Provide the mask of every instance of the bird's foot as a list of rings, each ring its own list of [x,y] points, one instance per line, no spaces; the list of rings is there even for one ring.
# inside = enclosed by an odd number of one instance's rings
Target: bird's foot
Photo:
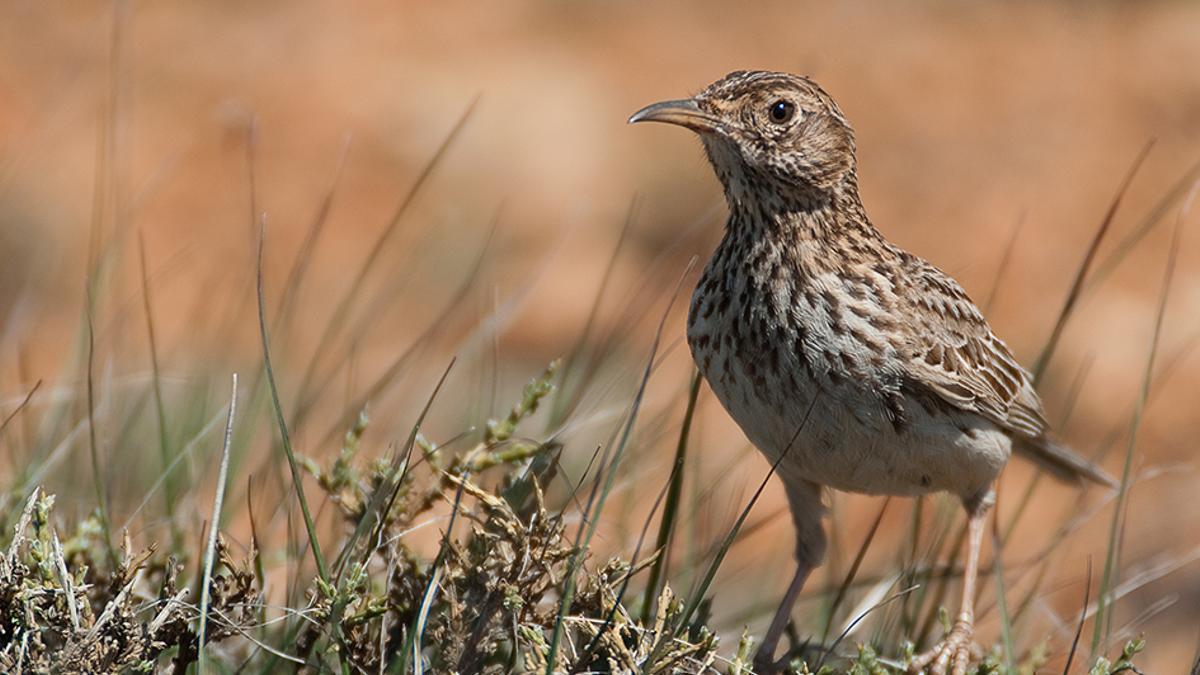
[[[764,644],[756,652],[753,661],[753,672],[757,675],[772,675],[776,673],[781,672],[785,664],[786,658],[778,660],[774,660],[774,645],[768,650]]]
[[[765,649],[766,645],[761,646],[755,653],[752,663],[752,675],[778,675],[782,673],[795,673],[794,665],[798,664],[797,657],[798,653],[793,642],[793,647],[784,650],[782,656],[774,658],[775,648]]]
[[[938,644],[929,650],[915,657],[908,667],[908,674],[915,675],[926,673],[933,675],[945,675],[948,671],[953,675],[966,675],[975,648],[973,642],[973,625],[969,622],[960,619]]]

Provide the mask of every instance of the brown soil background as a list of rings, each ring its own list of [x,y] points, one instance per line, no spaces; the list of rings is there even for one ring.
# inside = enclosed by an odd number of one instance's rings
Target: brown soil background
[[[888,236],[955,275],[980,302],[990,296],[1001,254],[1021,225],[988,317],[1026,364],[1037,357],[1087,244],[1135,156],[1151,137],[1157,142],[1119,211],[1101,260],[1200,155],[1200,5],[1193,3],[783,3],[318,3],[129,3],[118,8],[118,55],[113,61],[113,5],[19,1],[0,9],[0,308],[0,381],[5,403],[19,399],[36,378],[70,390],[68,361],[77,338],[100,156],[113,168],[100,223],[101,241],[125,244],[99,344],[110,377],[144,377],[147,359],[138,303],[136,236],[142,234],[151,265],[165,370],[176,383],[233,360],[252,364],[258,347],[249,284],[254,252],[245,151],[247,121],[257,123],[257,204],[269,219],[268,281],[278,287],[323,195],[346,137],[350,147],[328,224],[315,255],[296,343],[312,347],[334,302],[424,162],[474,97],[480,100],[467,128],[414,206],[371,284],[381,301],[356,346],[359,378],[378,371],[438,313],[497,222],[482,281],[466,302],[478,316],[517,298],[494,340],[500,359],[500,401],[578,338],[634,194],[639,206],[598,322],[611,331],[622,301],[644,284],[667,293],[692,255],[705,256],[720,236],[721,194],[693,138],[667,127],[627,127],[625,118],[640,105],[693,92],[732,69],[765,68],[810,74],[834,95],[857,128],[862,189],[873,220]],[[1096,291],[1084,296],[1042,388],[1053,420],[1061,419],[1069,385],[1084,362],[1092,364],[1065,436],[1087,453],[1129,416],[1145,366],[1174,209]],[[1138,439],[1135,472],[1170,469],[1133,487],[1125,539],[1126,580],[1148,564],[1192,561],[1200,544],[1200,511],[1194,463],[1200,358],[1183,358],[1155,397]],[[1145,672],[1181,672],[1193,657],[1200,629],[1200,566],[1190,562],[1122,599],[1118,626],[1168,597],[1174,602],[1140,624],[1150,638]],[[791,533],[782,517],[739,541],[719,580],[717,621],[734,633],[744,621],[760,622],[786,577]],[[406,383],[374,405],[379,447],[411,424],[413,411],[451,352],[478,356],[457,385],[472,392],[491,365],[492,335],[481,341],[457,323]],[[1101,568],[1110,509],[1104,511],[1056,553],[1060,569],[1044,600],[1044,624],[1053,630],[1056,616],[1074,626],[1087,555]],[[1161,344],[1162,365],[1200,332],[1200,250],[1194,213],[1184,219],[1183,243]],[[746,443],[710,397],[705,398],[698,429],[698,476],[714,476]],[[714,532],[727,524],[767,466],[753,453],[739,462],[707,517]],[[611,382],[627,398],[665,301],[661,296],[636,325],[615,327],[633,336]],[[837,496],[841,556],[851,555],[879,504],[875,499]],[[646,447],[624,491],[657,494],[675,432]],[[680,398],[689,364],[684,349],[675,348],[656,382],[661,405]],[[1044,490],[1033,508],[1056,524],[1074,493]],[[1031,473],[1016,464],[1005,476],[999,508],[1015,500]],[[885,522],[884,538],[903,539],[908,506],[896,504]],[[1052,533],[1036,516],[1018,534],[1032,552]],[[207,329],[228,310],[241,318],[231,340]],[[628,551],[634,532],[612,527],[603,546]],[[116,143],[106,152],[99,142],[114,99]],[[783,504],[773,485],[755,512],[766,518]],[[667,323],[667,342],[678,341],[684,324],[677,308]],[[1119,473],[1123,440],[1104,463]],[[881,553],[867,565],[884,572],[894,562]],[[448,431],[463,411],[438,412]],[[591,432],[579,432],[577,452],[587,452]],[[1005,557],[1021,560],[1021,541]]]

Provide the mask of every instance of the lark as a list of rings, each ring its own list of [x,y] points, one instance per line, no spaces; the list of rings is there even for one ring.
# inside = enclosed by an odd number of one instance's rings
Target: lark
[[[924,260],[887,241],[868,219],[859,195],[854,132],[836,102],[812,80],[784,73],[737,71],[717,81],[692,98],[659,102],[634,113],[629,122],[657,121],[696,131],[724,191],[730,212],[723,238],[694,290],[688,315],[687,338],[695,363],[721,403],[751,441],[774,465],[785,488],[796,532],[796,571],[754,661],[758,673],[776,671],[775,651],[806,578],[824,557],[822,487],[867,494],[912,496],[945,490],[962,500],[970,524],[960,609],[952,628],[936,646],[911,661],[910,671],[964,674],[971,660],[975,590],[985,518],[994,500],[993,483],[1015,450],[1065,481],[1113,484],[1110,477],[1051,438],[1033,382],[957,281]]]

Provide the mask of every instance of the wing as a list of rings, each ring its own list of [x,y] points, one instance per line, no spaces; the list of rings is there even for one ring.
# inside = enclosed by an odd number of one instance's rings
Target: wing
[[[1007,347],[991,330],[983,316],[958,283],[932,265],[914,256],[905,256],[900,264],[907,269],[902,277],[914,285],[904,296],[913,304],[909,308],[915,324],[900,349],[909,386],[927,389],[946,402],[958,408],[976,413],[1020,436],[1037,439],[1045,434],[1047,427],[1039,397],[1033,387],[1031,375],[1021,367]]]

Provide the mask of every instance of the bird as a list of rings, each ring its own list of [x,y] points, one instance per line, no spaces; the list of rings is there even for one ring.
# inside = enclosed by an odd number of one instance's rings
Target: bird
[[[640,109],[627,121],[668,123],[697,133],[730,209],[722,238],[697,282],[688,311],[686,337],[695,365],[732,419],[773,466],[784,487],[796,535],[795,572],[753,662],[757,673],[776,672],[787,660],[773,657],[805,581],[825,555],[823,489],[878,495],[915,496],[944,491],[960,499],[969,522],[960,611],[941,641],[909,662],[909,672],[964,675],[972,659],[975,593],[985,521],[995,500],[993,484],[1015,450],[1064,482],[1115,485],[1111,477],[1058,441],[1050,431],[1031,374],[1021,366],[958,282],[930,263],[887,240],[869,219],[860,197],[854,130],[834,99],[810,78],[780,72],[735,70],[689,98],[659,102]]]

